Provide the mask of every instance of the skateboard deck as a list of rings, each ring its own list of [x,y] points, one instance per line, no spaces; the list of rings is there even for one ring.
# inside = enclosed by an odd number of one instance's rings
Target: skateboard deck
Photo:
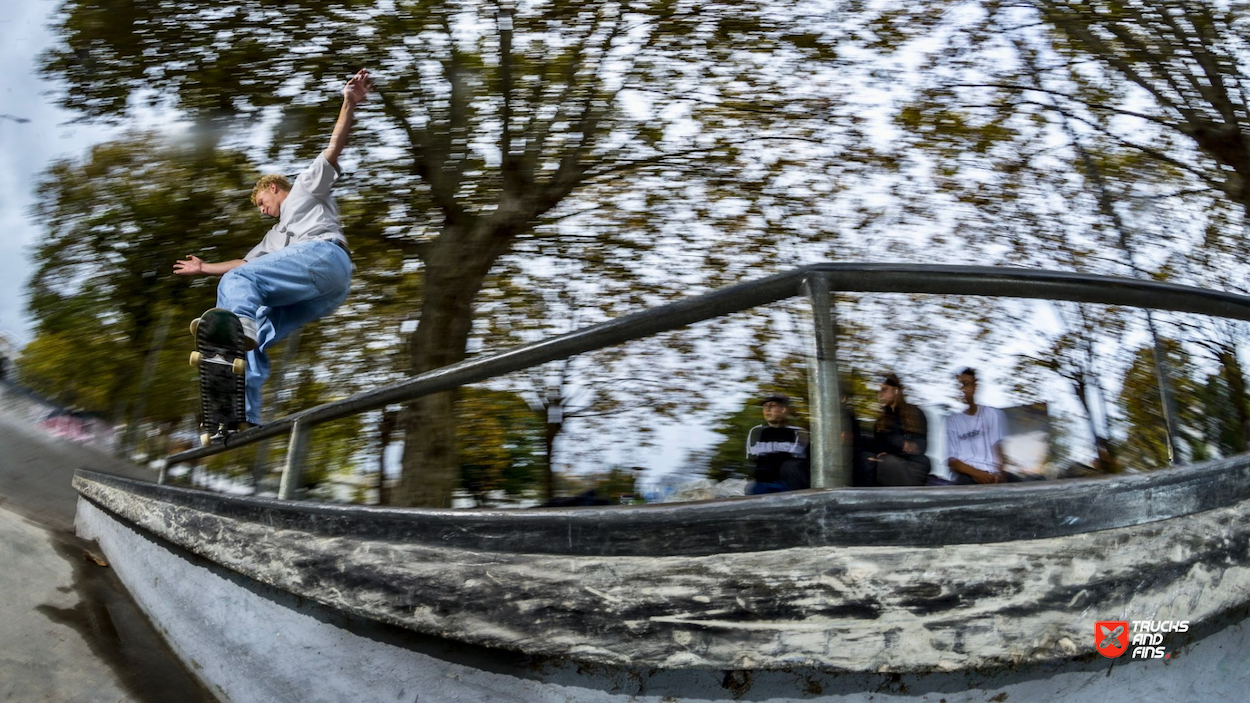
[[[246,340],[240,319],[228,310],[213,307],[192,323],[192,332],[195,338],[196,350],[191,353],[190,364],[198,370],[201,405],[200,418],[200,437],[202,446],[215,441],[222,441],[246,426],[245,373],[246,368],[245,349]]]

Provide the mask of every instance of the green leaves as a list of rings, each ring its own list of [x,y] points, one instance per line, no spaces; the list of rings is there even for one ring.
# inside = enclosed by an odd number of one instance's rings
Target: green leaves
[[[1124,416],[1126,439],[1120,450],[1120,458],[1126,465],[1146,469],[1162,468],[1170,465],[1167,428],[1164,418],[1153,345],[1148,345],[1134,351],[1131,364],[1127,370],[1119,397]],[[1194,380],[1195,371],[1188,353],[1173,340],[1161,340],[1166,356],[1179,416],[1176,420],[1181,436],[1176,438],[1180,446],[1188,449],[1189,455],[1203,456],[1208,439],[1202,431],[1205,413],[1217,413],[1223,408],[1213,405],[1205,408],[1198,404],[1198,385]],[[1189,457],[1178,457],[1178,461],[1184,461]]]
[[[493,349],[815,259],[949,260],[1124,273],[1124,231],[1152,274],[1189,277],[1199,256],[1169,226],[1150,237],[1145,222],[1193,204],[1160,199],[1130,215],[1124,202],[1206,187],[1246,204],[1243,32],[1236,32],[1236,9],[1161,13],[1157,2],[928,3],[911,7],[738,1],[712,5],[661,0],[629,4],[552,0],[516,6],[502,25],[499,5],[485,2],[313,0],[242,5],[211,0],[71,0],[56,19],[62,42],[44,57],[46,74],[63,81],[62,103],[87,119],[122,120],[144,102],[169,107],[207,134],[204,167],[193,153],[157,158],[154,144],[103,148],[85,165],[59,165],[45,187],[56,195],[39,214],[50,231],[32,287],[32,306],[53,341],[87,317],[142,347],[152,324],[143,296],[181,300],[210,290],[149,275],[189,249],[231,259],[259,238],[261,223],[246,217],[245,199],[247,160],[224,149],[246,146],[288,172],[322,148],[333,124],[341,81],[360,66],[375,69],[378,91],[359,111],[339,198],[360,269],[350,305],[337,319],[348,332],[319,342],[344,351],[349,388],[464,358],[467,349]],[[586,368],[586,385],[607,385],[653,360],[697,355],[704,335],[734,347],[732,358],[758,377],[775,361],[771,321],[734,337],[717,326],[629,354],[605,353]],[[839,323],[857,332],[854,363],[874,369],[897,349],[939,347],[940,325],[921,312],[899,337],[872,347],[871,312],[852,312]],[[498,468],[499,448],[464,447],[474,466]],[[970,313],[985,344],[999,315],[982,307]],[[629,406],[623,394],[604,391],[596,400],[606,412]],[[1115,205],[1108,209],[1090,179],[1096,169]],[[420,438],[413,434],[409,470],[422,470]],[[702,401],[719,390],[686,376]],[[258,148],[250,140],[270,127],[272,141]],[[1054,355],[1083,354],[1071,341]]]
[[[166,310],[179,320],[178,327],[214,303],[211,287],[172,275],[173,262],[193,252],[209,260],[239,258],[263,232],[248,203],[250,169],[238,153],[204,154],[150,134],[134,134],[123,140],[97,146],[84,162],[65,161],[52,165],[40,184],[35,216],[44,228],[44,236],[32,253],[37,269],[30,282],[30,311],[38,321],[35,343],[46,359],[80,354],[105,372],[96,380],[89,375],[64,377],[36,359],[29,371],[32,382],[51,394],[93,399],[89,409],[109,415],[142,390],[135,387],[134,381]],[[189,399],[195,390],[185,381],[168,391],[171,397]],[[107,354],[96,340],[109,339],[114,350]],[[150,412],[167,413],[173,408],[152,404]],[[121,367],[113,378],[108,369],[120,362]]]
[[[462,485],[483,506],[495,499],[493,494],[501,493],[512,498],[537,495],[544,468],[544,418],[532,410],[516,393],[473,387],[461,389],[457,406],[457,423],[461,431],[457,435]]]

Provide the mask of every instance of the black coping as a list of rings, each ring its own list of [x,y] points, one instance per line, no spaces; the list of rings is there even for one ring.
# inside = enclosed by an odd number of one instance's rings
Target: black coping
[[[275,528],[298,530],[322,536],[414,543],[475,551],[571,555],[628,556],[689,556],[823,546],[911,546],[930,547],[1050,538],[1150,523],[1233,505],[1250,497],[1250,454],[1150,473],[1111,477],[987,486],[814,490],[725,500],[650,505],[516,510],[451,510],[334,505],[226,495],[149,483],[78,469],[74,483],[93,482],[142,497]]]

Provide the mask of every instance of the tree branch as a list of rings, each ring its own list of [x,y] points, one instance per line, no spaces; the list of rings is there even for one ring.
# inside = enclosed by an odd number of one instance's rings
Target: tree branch
[[[459,49],[456,45],[454,32],[450,24],[448,13],[444,12],[439,15],[441,24],[448,40],[449,58],[441,63],[451,91],[448,112],[448,121],[446,133],[446,142],[441,154],[443,158],[437,166],[441,171],[445,163],[451,159],[457,136],[464,139],[465,156],[452,164],[449,188],[453,193],[458,190],[467,159],[469,100],[461,74],[463,66]]]
[[[726,145],[718,144],[713,146],[693,148],[674,152],[657,154],[650,157],[615,163],[605,168],[594,170],[588,170],[585,174],[583,182],[592,182],[606,175],[632,171],[636,169],[658,165],[669,159],[713,152],[726,149]],[[739,143],[750,143],[764,141],[796,141],[824,145],[824,141],[812,138],[789,136],[779,136],[777,137],[760,137],[743,140]]]
[[[580,136],[578,143],[566,152],[560,162],[554,175],[541,190],[541,195],[535,201],[535,216],[544,213],[572,192],[584,178],[588,166],[581,164],[581,157],[588,152],[596,141],[598,125],[602,115],[595,114],[594,107],[602,80],[600,70],[622,25],[619,17],[605,40],[597,63],[591,73],[592,78],[587,86],[580,116],[577,121],[577,131]],[[604,99],[605,111],[614,101],[619,89]],[[645,47],[639,49],[634,58],[643,51]],[[649,36],[647,46],[653,40]]]
[[[537,115],[527,124],[526,139],[526,150],[523,169],[531,183],[535,179],[538,163],[549,139],[551,127],[559,122],[574,90],[578,84],[577,73],[590,40],[598,30],[601,22],[601,13],[596,12],[585,34],[578,42],[570,57],[565,73],[564,87],[555,103],[556,109],[548,120],[538,120]],[[538,93],[543,82],[539,81],[535,92]]]
[[[501,165],[505,190],[515,186],[518,174],[519,160],[512,155],[512,139],[511,124],[513,108],[512,102],[513,76],[512,38],[513,32],[513,17],[510,9],[501,7],[498,16],[499,51],[501,90],[503,98],[500,141]]]
[[[1068,118],[1082,123],[1126,147],[1137,150],[1150,156],[1155,159],[1168,164],[1186,172],[1213,188],[1234,197],[1228,189],[1229,184],[1212,178],[1207,174],[1156,149],[1131,141],[1113,133],[1101,125],[1068,111],[1056,104],[1025,100],[1019,104],[1033,105],[1058,112]],[[967,87],[1006,87],[1026,91],[1036,91],[1065,97],[1092,109],[1102,109],[1112,112],[1143,118],[1172,129],[1176,129],[1175,125],[1130,111],[1086,103],[1060,92],[1021,86],[1016,86],[1001,84],[985,84],[981,85],[967,84]],[[966,104],[962,107],[995,107],[990,105],[980,104]]]
[[[1037,0],[1038,7],[1056,28],[1072,37],[1088,48],[1088,53],[1093,53],[1109,64],[1126,78],[1153,96],[1160,105],[1172,108],[1184,117],[1184,110],[1173,103],[1171,99],[1160,92],[1155,85],[1141,76],[1130,62],[1120,57],[1126,52],[1116,50],[1089,29],[1090,25],[1094,23],[1090,18],[1081,16],[1068,6],[1048,0]],[[1114,28],[1103,25],[1106,30],[1116,34]],[[1174,90],[1179,91],[1175,85],[1168,80]],[[1130,50],[1131,44],[1125,48]]]
[[[454,191],[444,182],[438,169],[432,168],[427,157],[429,149],[425,131],[414,128],[408,119],[402,107],[386,92],[375,88],[375,93],[382,104],[384,112],[396,123],[406,135],[413,164],[411,171],[429,185],[433,199],[448,220],[454,221],[464,213],[454,197]]]
[[[993,88],[1023,92],[1036,92],[1058,97],[1096,111],[1103,111],[1144,120],[1169,129],[1175,129],[1175,124],[1165,119],[1147,114],[1125,109],[1087,101],[1064,92],[1040,87],[1005,83],[961,83],[957,84],[948,84],[946,88]],[[1032,104],[1045,106],[1047,104],[1029,101],[1024,104]],[[978,107],[993,107],[988,105],[974,105]]]

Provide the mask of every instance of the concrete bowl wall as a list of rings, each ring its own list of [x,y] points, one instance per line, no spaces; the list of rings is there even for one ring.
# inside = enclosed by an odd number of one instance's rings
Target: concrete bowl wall
[[[1250,594],[1249,503],[1236,493],[1246,475],[1246,462],[1225,462],[1160,476],[1028,490],[834,491],[672,508],[541,511],[506,514],[355,508],[227,497],[79,472],[79,532],[98,542],[129,589],[182,658],[225,700],[623,701],[704,700],[986,700],[1000,694],[1058,701],[1069,691],[1098,689],[1112,700],[1135,700],[1169,690],[1245,690],[1248,644],[1241,623]],[[1093,653],[1095,620],[1189,619],[1190,632],[1169,638],[1167,661],[1107,659]],[[1015,504],[1018,522],[998,525],[984,519]],[[871,526],[881,544],[868,544],[855,524]],[[707,548],[719,529],[725,551]],[[1202,490],[1214,483],[1223,488],[1216,497]]]

